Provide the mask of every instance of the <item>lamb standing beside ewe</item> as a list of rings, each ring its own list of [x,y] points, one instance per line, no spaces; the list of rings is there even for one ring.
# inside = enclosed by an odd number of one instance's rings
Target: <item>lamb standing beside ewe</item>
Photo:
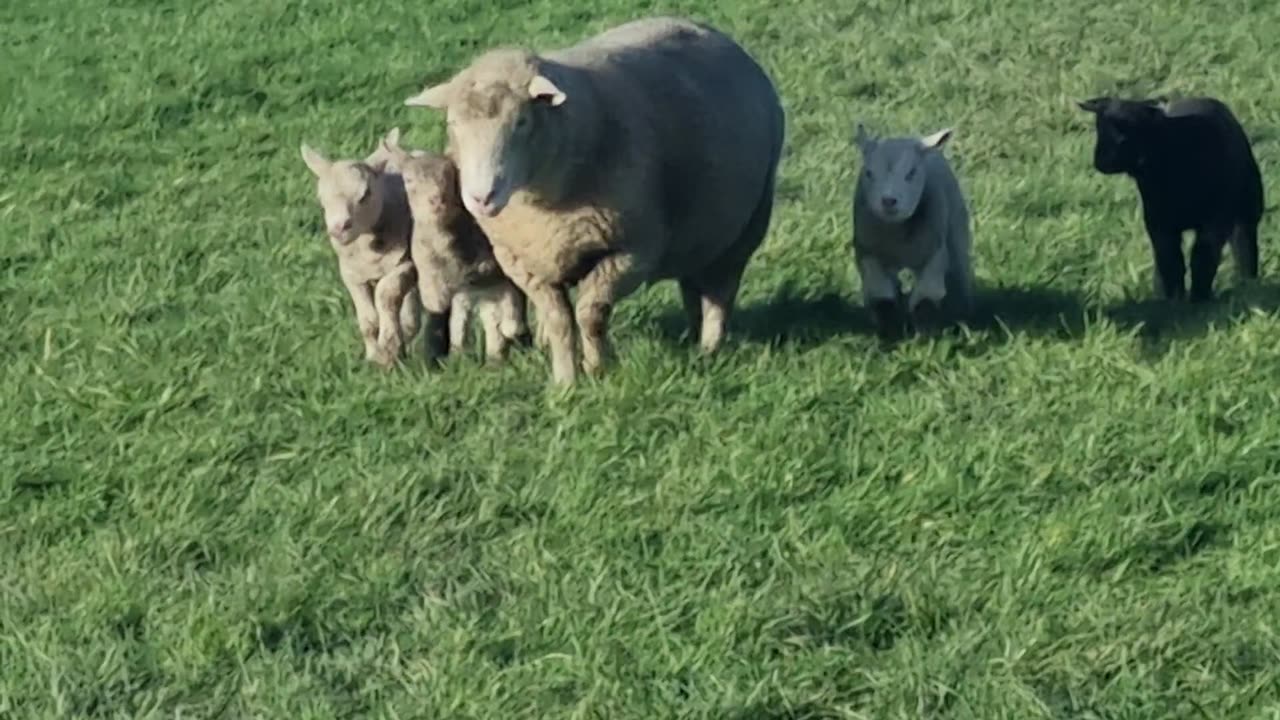
[[[1136,181],[1155,262],[1154,281],[1155,293],[1171,300],[1186,297],[1186,268],[1182,246],[1182,233],[1194,229],[1196,236],[1191,252],[1190,301],[1201,302],[1211,299],[1213,283],[1220,263],[1223,246],[1230,240],[1239,277],[1252,280],[1258,276],[1257,228],[1265,205],[1260,172],[1245,132],[1227,106],[1214,98],[1179,99],[1162,109],[1160,100],[1127,100],[1100,96],[1080,103],[1080,108],[1095,115],[1096,139],[1093,166],[1104,175],[1127,174]]]
[[[581,337],[584,370],[597,373],[611,354],[606,325],[613,305],[646,283],[676,278],[692,328],[705,352],[720,347],[745,267],[766,234],[772,212],[775,178],[784,136],[784,114],[773,83],[758,64],[728,36],[708,26],[681,19],[658,17],[625,23],[571,47],[539,55],[524,49],[502,48],[486,52],[454,76],[405,101],[407,105],[446,110],[450,153],[460,166],[463,201],[492,242],[498,263],[534,304],[551,352],[553,379],[572,384],[577,373],[573,328],[575,318]],[[576,305],[571,308],[567,290],[577,286]]]
[[[393,367],[407,341],[416,334],[419,322],[416,271],[410,256],[412,221],[400,175],[386,171],[386,161],[379,150],[364,160],[331,160],[304,143],[301,147],[302,158],[317,180],[317,197],[322,207],[331,244],[337,256],[340,275],[352,299],[360,332],[364,342],[366,359],[383,368]]]
[[[511,341],[526,343],[525,296],[501,271],[495,260],[490,242],[462,204],[456,164],[446,156],[422,151],[406,152],[398,143],[398,128],[384,142],[383,149],[390,161],[401,173],[413,220],[411,251],[418,274],[419,293],[426,313],[426,336],[437,337],[440,327],[448,326],[449,350],[458,351],[463,347],[470,310],[474,304],[481,317],[485,336],[486,358],[492,362],[502,361]],[[437,349],[428,347],[428,354]]]
[[[931,328],[941,319],[966,320],[972,308],[973,277],[969,212],[959,183],[940,149],[953,133],[949,128],[924,137],[872,138],[859,122],[855,139],[863,160],[863,166],[853,194],[853,246],[856,265],[861,278],[864,301],[875,317],[880,335],[887,339],[897,336],[901,328],[899,271],[910,269],[914,283],[907,305],[918,327]]]

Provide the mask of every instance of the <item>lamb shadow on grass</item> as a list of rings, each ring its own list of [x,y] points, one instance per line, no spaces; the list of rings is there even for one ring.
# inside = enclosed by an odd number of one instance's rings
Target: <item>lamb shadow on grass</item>
[[[831,292],[809,296],[784,285],[772,298],[739,308],[731,321],[732,337],[746,342],[805,348],[815,347],[842,336],[875,337],[875,325],[872,317],[857,298]],[[1084,307],[1075,295],[1048,288],[1003,287],[980,290],[975,299],[975,314],[969,325],[973,330],[991,330],[1003,327],[1012,332],[1023,332],[1039,335],[1070,335],[1074,332],[1082,332],[1084,325]],[[672,309],[662,314],[657,321],[661,336],[673,342],[687,341],[687,319],[682,311]]]
[[[1202,336],[1212,327],[1226,327],[1243,321],[1256,312],[1270,314],[1280,309],[1280,285],[1260,283],[1244,287],[1229,286],[1218,288],[1213,302],[1196,304],[1183,301],[1169,301],[1151,297],[1131,299],[1107,306],[1102,312],[1112,322],[1124,330],[1140,329],[1140,337],[1147,341],[1161,342]]]

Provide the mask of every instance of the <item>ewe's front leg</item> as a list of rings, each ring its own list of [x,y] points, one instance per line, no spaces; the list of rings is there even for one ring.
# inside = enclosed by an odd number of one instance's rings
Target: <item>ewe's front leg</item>
[[[379,330],[379,322],[372,291],[369,284],[344,277],[343,282],[350,295],[356,316],[357,325],[363,341],[366,360],[372,361],[376,358],[378,350],[377,341]]]
[[[553,381],[561,385],[572,385],[576,380],[577,371],[575,357],[572,307],[569,302],[567,291],[562,287],[550,285],[528,273],[520,262],[505,248],[494,245],[495,258],[503,271],[516,286],[523,291],[536,310],[538,317],[539,335],[545,338],[551,357]]]
[[[932,332],[937,330],[942,321],[941,312],[942,303],[947,293],[947,276],[949,265],[949,255],[945,247],[941,247],[927,262],[924,267],[914,274],[914,286],[908,301],[908,307],[917,329],[926,332]]]
[[[384,368],[391,368],[399,356],[403,346],[403,333],[400,323],[401,306],[414,280],[414,269],[412,263],[405,263],[378,281],[374,289],[374,299],[378,320],[378,350],[374,362]]]
[[[893,340],[900,336],[902,328],[902,319],[899,312],[900,286],[897,278],[884,267],[877,258],[868,255],[857,259],[857,267],[861,281],[864,305],[869,309],[874,318],[878,335],[885,340]]]
[[[619,252],[602,258],[586,275],[578,285],[578,295],[575,308],[576,318],[582,341],[584,371],[593,374],[601,372],[606,362],[612,359],[613,353],[607,334],[607,323],[614,305],[639,287],[647,274],[648,266],[633,253]]]

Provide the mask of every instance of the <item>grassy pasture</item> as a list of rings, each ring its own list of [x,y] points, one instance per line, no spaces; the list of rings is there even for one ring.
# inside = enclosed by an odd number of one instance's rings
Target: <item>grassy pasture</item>
[[[709,718],[743,720],[842,718],[1280,718],[1280,284],[1236,290],[1229,255],[1218,280],[1223,299],[1197,312],[1151,301],[1150,258],[1132,184],[1090,170],[1091,124],[1073,100],[1104,92],[1214,94],[1231,103],[1255,141],[1270,196],[1280,192],[1280,5],[1260,0],[1035,3],[1028,0],[622,2],[243,0],[4,0],[0,15],[0,347],[0,718]],[[333,155],[365,154],[384,130],[400,124],[410,145],[439,146],[441,119],[400,101],[494,43],[566,44],[622,20],[658,11],[692,15],[727,29],[764,63],[782,93],[790,124],[772,233],[749,269],[728,351],[708,361],[684,343],[676,288],[659,284],[620,304],[613,327],[621,364],[564,395],[549,387],[546,359],[528,352],[495,370],[463,357],[435,375],[415,363],[386,376],[366,366],[297,145],[306,139]],[[881,352],[860,309],[848,244],[855,118],[884,133],[957,128],[948,151],[971,198],[983,313],[970,333]],[[1262,227],[1263,278],[1280,277],[1279,231],[1270,217]]]

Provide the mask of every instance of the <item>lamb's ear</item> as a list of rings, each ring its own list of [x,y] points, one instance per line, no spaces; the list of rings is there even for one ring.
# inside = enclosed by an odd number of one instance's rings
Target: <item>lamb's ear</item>
[[[548,103],[552,106],[558,106],[564,103],[566,99],[566,94],[548,78],[543,75],[536,75],[530,82],[528,90],[530,97],[536,100]]]
[[[1104,109],[1106,99],[1099,97],[1076,102],[1078,107],[1086,112],[1095,113],[1095,114]]]
[[[953,133],[953,128],[946,128],[921,138],[920,143],[921,148],[927,151],[939,148],[947,142]]]
[[[447,108],[453,96],[453,79],[426,88],[416,95],[407,98],[404,102],[405,106],[430,108],[439,110]]]
[[[301,144],[301,154],[305,163],[312,173],[318,177],[325,173],[331,167],[331,162],[319,152],[305,143]]]
[[[861,152],[865,153],[871,150],[875,142],[874,138],[869,134],[863,122],[860,121],[856,123],[854,135],[854,142]]]
[[[366,157],[365,163],[376,170],[378,170],[380,165],[384,166],[395,154],[395,150],[399,148],[398,141],[401,130],[397,127],[391,130],[387,135],[380,139],[378,145],[372,153]]]

